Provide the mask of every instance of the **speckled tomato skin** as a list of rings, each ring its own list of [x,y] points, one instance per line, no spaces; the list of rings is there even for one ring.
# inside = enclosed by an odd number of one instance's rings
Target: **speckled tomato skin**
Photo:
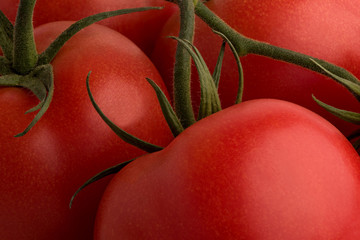
[[[335,240],[342,239],[352,240],[360,238],[360,171],[359,156],[351,145],[337,129],[321,117],[295,104],[278,100],[262,99],[248,101],[228,108],[201,120],[185,130],[162,151],[139,158],[117,173],[108,186],[101,201],[96,219],[95,240],[144,239],[171,239],[178,240],[203,239],[292,240],[313,239]]]

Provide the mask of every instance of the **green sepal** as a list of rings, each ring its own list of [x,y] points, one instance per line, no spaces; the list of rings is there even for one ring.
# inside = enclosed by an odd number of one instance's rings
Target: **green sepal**
[[[31,91],[40,101],[40,103],[35,107],[31,108],[31,109],[26,111],[26,113],[34,112],[40,108],[39,106],[43,104],[43,102],[45,99],[47,94],[47,90],[45,86],[37,83],[37,79],[29,75],[23,76],[15,74],[8,74],[10,75],[1,76],[0,79],[0,86],[7,87],[20,87],[25,88]]]
[[[32,121],[28,126],[23,132],[16,135],[14,136],[16,137],[20,137],[26,134],[40,119],[45,113],[49,107],[54,93],[54,85],[53,70],[52,65],[48,64],[37,67],[32,74],[33,79],[36,75],[36,78],[41,80],[43,85],[46,90],[47,94],[40,99],[40,102],[36,107],[29,110],[26,112],[32,112],[38,109],[40,109]],[[34,94],[38,92],[34,90],[33,90],[32,90]]]
[[[239,81],[238,79],[239,84],[238,91],[236,99],[235,104],[242,102],[244,85],[244,81],[243,70],[239,55],[238,54],[234,46],[231,42],[223,33],[213,30],[213,32],[221,36],[224,40],[229,46],[231,50],[236,61],[237,66],[239,75]]]
[[[99,106],[96,103],[90,90],[89,81],[91,72],[89,72],[87,76],[86,83],[88,94],[90,98],[92,104],[97,112],[104,121],[121,139],[130,144],[139,148],[140,149],[149,153],[159,151],[163,149],[163,147],[152,144],[142,140],[128,133],[114,124],[101,110]]]
[[[52,66],[49,64],[36,67],[30,74],[23,76],[15,74],[11,74],[5,75],[0,77],[0,86],[9,87],[22,87],[27,89],[34,93],[39,100],[40,101],[38,105],[25,112],[28,113],[33,112],[39,110],[31,122],[24,131],[14,136],[19,137],[24,135],[37,123],[47,110],[49,106],[53,96],[54,88],[54,83]],[[41,84],[39,84],[39,80],[41,80]]]
[[[12,61],[13,55],[13,41],[14,27],[13,25],[4,14],[0,9],[0,48],[1,48],[4,55],[9,61]]]
[[[329,76],[337,82],[344,86],[345,87],[360,101],[360,82],[355,80],[350,80],[340,77],[337,75],[329,71],[319,63],[313,59],[309,59],[313,62],[320,68]],[[359,125],[360,123],[360,113],[339,109],[329,105],[319,100],[314,96],[313,95],[313,99],[321,106],[334,115],[346,121]]]
[[[12,40],[14,32],[14,26],[11,22],[0,9],[0,24],[8,37],[8,38]]]
[[[120,15],[143,11],[151,10],[162,9],[162,7],[141,7],[143,8],[138,8],[124,9],[106,12],[96,14],[82,19],[78,21],[73,24],[57,37],[44,52],[40,54],[38,62],[41,64],[46,64],[51,62],[58,52],[66,42],[78,32],[84,28],[92,24],[105,19],[108,18]]]
[[[84,188],[93,183],[105,177],[110,175],[115,174],[125,167],[127,165],[136,159],[136,158],[121,163],[111,167],[97,174],[85,182],[73,195],[70,200],[69,207],[70,209],[72,206],[73,202],[75,198]]]
[[[0,56],[0,75],[2,76],[6,75],[11,74],[13,73],[11,65],[12,64],[11,61],[9,61],[6,57],[2,56]]]
[[[7,74],[9,75],[0,76],[0,87],[8,87],[6,86],[13,87],[20,87],[21,78],[23,78],[23,76],[20,76],[16,74]]]
[[[333,79],[337,82],[341,84],[345,87],[360,101],[360,81],[352,81],[338,76],[329,71],[316,61],[313,59],[309,59],[312,61],[318,66]]]
[[[160,105],[164,116],[167,122],[167,123],[171,130],[174,137],[178,136],[184,129],[181,123],[166,96],[158,85],[152,80],[148,78],[146,78],[146,79],[153,88],[155,91]]]
[[[316,102],[318,104],[334,115],[346,121],[359,125],[360,123],[360,113],[353,112],[340,109],[336,108],[325,103],[319,100],[313,95],[312,97]]]
[[[54,87],[53,70],[52,65],[48,64],[46,64],[35,68],[29,75],[29,77],[34,80],[32,81],[27,81],[23,83],[23,86],[29,89],[39,98],[40,102],[38,105],[31,109],[26,112],[27,113],[33,112],[43,107],[46,102],[48,101],[48,105],[49,105],[52,99]],[[32,83],[36,83],[40,80],[41,81],[41,85],[37,84],[30,84]]]
[[[212,75],[213,79],[215,83],[216,88],[218,89],[221,75],[221,71],[224,57],[226,43],[227,42],[223,41],[221,46],[217,61],[214,71]]]
[[[14,74],[9,74],[0,77],[0,86],[5,87],[20,87],[25,88],[31,91],[40,101],[39,106],[45,100],[47,93],[48,88],[43,84],[38,84],[38,79],[32,74],[27,75],[25,76]],[[40,108],[39,107],[35,107],[25,112],[28,113],[33,112]]]
[[[195,46],[189,42],[181,39],[177,37],[169,37],[176,40],[184,46],[184,47],[189,53],[194,61],[198,71],[200,83],[201,91],[200,105],[199,109],[198,120],[199,120],[221,110],[221,105],[220,100],[216,86],[211,74],[204,60]]]

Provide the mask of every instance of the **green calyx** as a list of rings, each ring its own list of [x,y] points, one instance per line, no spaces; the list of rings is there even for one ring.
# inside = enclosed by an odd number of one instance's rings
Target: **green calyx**
[[[77,21],[62,33],[52,43],[43,53],[39,54],[37,52],[34,37],[34,32],[32,22],[33,12],[36,0],[21,0],[18,9],[15,26],[11,23],[1,10],[0,13],[0,47],[4,56],[0,56],[0,87],[21,87],[29,90],[34,93],[40,101],[38,105],[26,112],[31,112],[38,111],[36,115],[32,121],[24,131],[16,135],[16,137],[25,135],[39,120],[44,114],[48,108],[52,99],[54,88],[54,77],[51,62],[56,55],[65,43],[78,32],[82,29],[96,22],[115,16],[136,12],[158,9],[163,9],[160,7],[148,7],[127,9],[105,12],[93,15]]]

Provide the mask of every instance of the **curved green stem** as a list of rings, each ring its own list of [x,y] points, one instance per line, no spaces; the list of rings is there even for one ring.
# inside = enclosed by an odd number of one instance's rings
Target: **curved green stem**
[[[175,111],[179,118],[184,128],[186,128],[196,122],[192,106],[190,86],[191,80],[191,59],[190,55],[184,47],[180,44],[178,44],[176,52],[176,60],[174,68],[174,103]],[[193,0],[178,0],[178,4],[180,9],[180,29],[179,38],[186,40],[192,43],[193,41],[195,20],[194,5]]]
[[[141,7],[139,8],[135,8],[123,9],[105,12],[103,12],[86,17],[74,23],[58,36],[50,45],[46,50],[39,55],[38,65],[49,64],[56,55],[60,50],[64,44],[78,32],[88,26],[92,25],[92,24],[105,19],[116,16],[126,14],[137,12],[152,10],[159,10],[163,7]]]
[[[310,58],[315,60],[328,70],[337,75],[347,79],[353,82],[358,82],[357,78],[352,74],[346,70],[340,67],[320,59],[317,59],[310,56],[275,46],[248,38],[242,35],[233,29],[228,25],[209,9],[200,1],[198,1],[195,7],[195,13],[213,29],[224,34],[232,43],[240,56],[243,56],[247,54],[256,54],[298,65],[327,76],[326,72],[319,68]]]
[[[33,32],[33,26],[32,22],[33,12],[36,0],[21,0],[18,9],[18,11],[15,23],[14,34],[14,45],[13,66],[14,70],[18,73],[22,75],[29,73],[32,69],[36,66],[38,58],[38,54],[36,48]]]
[[[149,78],[145,78],[148,82],[153,88],[156,94],[161,108],[164,116],[168,125],[170,128],[174,137],[178,136],[184,129],[179,119],[178,118],[166,96],[159,86],[152,80]]]

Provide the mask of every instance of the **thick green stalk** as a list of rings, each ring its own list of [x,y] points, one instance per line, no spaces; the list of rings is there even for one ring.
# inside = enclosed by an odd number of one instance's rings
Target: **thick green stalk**
[[[21,0],[18,9],[15,26],[14,33],[14,48],[13,67],[17,73],[23,75],[28,73],[36,66],[38,58],[38,54],[36,48],[33,32],[33,26],[32,22],[33,12],[36,0]]]
[[[192,106],[190,86],[191,80],[191,59],[190,55],[184,47],[180,44],[178,44],[176,55],[176,60],[174,68],[174,103],[175,111],[179,118],[184,128],[186,128],[196,122]],[[193,0],[179,0],[178,3],[180,10],[180,29],[179,38],[193,42],[195,20],[194,5]]]
[[[228,25],[209,9],[200,1],[198,1],[195,7],[195,13],[213,29],[224,34],[229,39],[236,49],[240,57],[249,54],[256,54],[298,65],[316,72],[326,75],[326,72],[317,66],[311,59],[311,58],[315,60],[328,70],[333,73],[354,82],[358,82],[357,78],[349,72],[342,68],[322,60],[314,58],[310,56],[275,46],[262,42],[247,38],[233,29]]]

